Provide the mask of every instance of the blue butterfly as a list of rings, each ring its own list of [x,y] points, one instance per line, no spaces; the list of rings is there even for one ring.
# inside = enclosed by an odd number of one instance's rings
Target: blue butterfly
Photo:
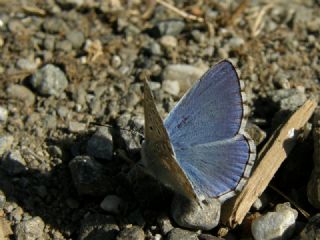
[[[145,140],[142,147],[142,161],[150,171],[152,175],[166,186],[190,199],[201,200],[208,198],[218,198],[223,201],[233,196],[236,192],[241,190],[250,174],[252,166],[256,156],[254,143],[244,131],[248,112],[245,103],[245,97],[242,91],[242,83],[239,79],[235,69],[229,61],[224,60],[208,70],[180,100],[163,122],[156,108],[151,91],[145,80],[144,89],[145,131]]]

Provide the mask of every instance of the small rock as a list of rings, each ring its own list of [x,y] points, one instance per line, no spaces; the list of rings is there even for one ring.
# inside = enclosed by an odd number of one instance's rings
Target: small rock
[[[166,21],[162,21],[156,24],[155,29],[157,33],[157,35],[163,36],[166,35],[170,35],[175,36],[180,34],[184,28],[185,27],[185,23],[183,21],[179,20],[164,20]]]
[[[157,56],[161,56],[163,53],[161,49],[160,43],[159,45],[157,42],[153,41],[150,43],[149,44],[147,48],[147,50],[149,50],[152,55]]]
[[[301,232],[299,238],[297,239],[302,240],[320,239],[320,230],[319,232],[320,226],[320,214],[317,214],[310,218],[307,224]]]
[[[9,151],[12,145],[14,140],[13,136],[9,135],[5,136],[0,137],[0,156],[2,156],[5,152]]]
[[[81,48],[83,45],[85,41],[85,37],[83,33],[79,31],[73,30],[75,31],[68,32],[66,36],[66,39],[71,43],[73,48],[76,49]]]
[[[170,218],[167,216],[162,216],[157,219],[157,222],[162,234],[165,235],[173,229],[173,227],[171,223]]]
[[[57,67],[51,64],[47,64],[39,70],[35,72],[31,79],[31,84],[40,94],[45,95],[49,95],[60,96],[61,94],[65,89],[68,85],[68,81],[64,73]]]
[[[169,240],[182,240],[180,239],[187,240],[198,240],[197,234],[193,232],[186,230],[185,230],[178,228],[173,228],[168,234],[166,239]]]
[[[40,217],[34,217],[30,219],[23,221],[18,224],[17,225],[15,231],[15,236],[17,240],[26,240],[39,239],[43,239],[44,229],[45,226],[44,223]]]
[[[70,52],[72,49],[72,43],[68,40],[61,40],[63,41],[58,41],[55,46],[56,50],[58,50],[66,52]]]
[[[6,201],[6,197],[3,191],[1,189],[0,191],[0,209],[3,209],[5,205]]]
[[[82,6],[85,1],[83,0],[57,0],[58,3],[62,6],[66,8],[69,8],[70,6],[74,7],[78,7]]]
[[[110,128],[106,127],[99,127],[97,130],[91,137],[88,141],[87,146],[87,153],[91,156],[107,160],[111,160],[113,155],[113,140],[112,135],[110,131]]]
[[[68,130],[72,133],[77,133],[85,131],[87,127],[85,123],[82,123],[74,121],[70,121],[69,123]]]
[[[246,125],[245,131],[246,131],[253,140],[254,141],[256,146],[263,142],[264,141],[266,137],[266,133],[260,128],[256,125],[248,121]]]
[[[252,208],[257,211],[260,211],[264,209],[267,205],[269,201],[268,202],[268,197],[266,193],[265,192],[260,196],[259,196],[257,200],[253,203]]]
[[[106,174],[106,170],[103,165],[96,161],[92,158],[88,156],[77,156],[69,162],[69,169],[70,169],[73,181],[79,195],[87,195],[98,196],[105,195],[113,189],[113,185],[111,179]]]
[[[208,234],[200,234],[198,237],[199,240],[222,240],[224,239]],[[232,239],[231,237],[230,239]]]
[[[288,110],[292,111],[296,110],[296,108],[302,105],[306,100],[306,95],[303,91],[296,89],[280,89],[271,92],[270,95],[274,103],[280,104],[279,105],[281,110]]]
[[[177,81],[179,82],[180,92],[183,93],[187,91],[193,84],[193,83],[201,77],[207,69],[195,67],[191,65],[183,64],[172,64],[170,65],[169,65],[164,69],[162,77],[163,81],[168,80],[173,81]]]
[[[121,139],[123,147],[129,153],[135,153],[139,151],[140,151],[141,147],[140,139],[138,134],[129,130],[121,130],[120,128],[119,135],[120,133],[119,139]]]
[[[20,58],[17,62],[17,67],[18,67],[23,70],[31,71],[37,68],[37,66],[36,62],[31,61],[28,59]]]
[[[35,97],[32,91],[31,91],[27,88],[21,85],[15,84],[11,84],[6,90],[9,97],[10,98],[14,98],[19,100],[23,102],[26,106],[30,106],[34,104],[35,100]]]
[[[1,165],[2,167],[8,174],[13,175],[19,174],[25,171],[26,171],[26,163],[20,152],[17,150],[15,150],[11,152],[2,160],[2,164]]]
[[[6,122],[8,117],[8,110],[5,108],[1,106],[0,107],[0,122]]]
[[[175,221],[179,226],[194,229],[210,230],[217,226],[219,222],[221,205],[217,199],[212,199],[208,200],[200,206],[199,204],[193,201],[188,200],[182,196],[176,195],[172,202],[171,209],[171,213]]]
[[[245,42],[243,38],[238,37],[234,37],[230,39],[228,44],[231,50],[234,50],[239,48],[244,45]]]
[[[52,18],[45,18],[43,25],[44,30],[49,33],[66,33],[68,28],[65,22],[62,18],[54,17]]]
[[[116,220],[111,216],[99,214],[93,214],[84,218],[81,223],[80,231],[78,240],[87,240],[91,239],[102,240],[114,240],[119,232],[119,228],[117,224],[116,225]]]
[[[251,229],[254,239],[260,240],[275,239],[289,239],[294,232],[295,224],[296,219],[298,215],[297,211],[291,208],[289,204],[278,204],[276,207],[276,212],[269,212],[263,216],[259,217],[252,222]]]
[[[119,214],[124,207],[124,203],[122,199],[115,195],[107,195],[100,204],[100,207],[107,212],[109,212],[115,214]]]
[[[143,229],[141,227],[135,226],[131,226],[133,227],[123,229],[119,234],[116,239],[117,240],[143,240],[145,239],[145,235]]]
[[[177,47],[178,43],[177,39],[173,36],[167,35],[163,36],[162,36],[160,40],[160,43],[163,47],[168,48],[173,48]]]
[[[112,58],[111,63],[112,67],[117,68],[119,68],[120,67],[122,62],[120,57],[118,55],[114,55]]]
[[[162,87],[163,91],[164,91],[174,96],[178,96],[180,92],[180,86],[178,81],[170,80],[164,80],[162,84]]]

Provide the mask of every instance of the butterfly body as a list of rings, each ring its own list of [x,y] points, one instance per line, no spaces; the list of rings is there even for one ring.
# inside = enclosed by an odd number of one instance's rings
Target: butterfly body
[[[145,81],[145,95],[144,99],[145,117],[145,142],[142,149],[143,162],[147,165],[153,175],[163,183],[175,191],[189,198],[200,199],[211,197],[215,197],[225,200],[241,189],[250,173],[255,155],[255,146],[244,130],[246,119],[245,97],[241,89],[242,85],[232,64],[227,61],[222,61],[207,72],[182,98],[163,122],[156,109],[150,89]]]

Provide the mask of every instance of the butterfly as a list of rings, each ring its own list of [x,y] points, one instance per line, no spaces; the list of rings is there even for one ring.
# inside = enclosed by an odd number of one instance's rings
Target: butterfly
[[[174,191],[190,199],[201,201],[207,198],[217,198],[222,202],[231,197],[241,190],[250,174],[256,155],[255,145],[245,130],[248,110],[242,84],[233,65],[225,59],[207,71],[180,100],[163,122],[156,108],[150,87],[145,79],[144,86],[145,135],[142,147],[142,162],[155,178]]]

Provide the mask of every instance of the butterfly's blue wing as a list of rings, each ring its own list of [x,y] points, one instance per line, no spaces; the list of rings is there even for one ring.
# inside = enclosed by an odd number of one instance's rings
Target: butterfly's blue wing
[[[239,79],[235,70],[231,63],[227,61],[222,61],[206,72],[203,76],[178,103],[166,118],[164,123],[170,137],[171,142],[174,146],[177,145],[187,146],[195,144],[205,143],[224,139],[232,137],[237,134],[242,125],[242,121],[244,113],[243,108],[243,102],[241,94],[241,88]]]
[[[242,135],[237,135],[234,137],[229,139],[212,142],[205,144],[196,145],[185,148],[176,148],[175,150],[176,158],[186,173],[194,188],[194,190],[198,196],[215,197],[228,197],[233,195],[233,190],[241,188],[244,183],[241,179],[246,179],[249,175],[253,161],[250,150],[252,148],[251,141],[248,141],[246,137]]]
[[[178,103],[165,120],[164,124],[166,128],[178,162],[181,167],[185,172],[198,195],[204,195],[212,197],[217,197],[240,188],[244,173],[250,171],[250,165],[254,157],[255,151],[254,146],[247,136],[244,136],[245,117],[244,102],[240,81],[234,68],[230,62],[226,61],[222,61],[207,72],[189,91]]]

